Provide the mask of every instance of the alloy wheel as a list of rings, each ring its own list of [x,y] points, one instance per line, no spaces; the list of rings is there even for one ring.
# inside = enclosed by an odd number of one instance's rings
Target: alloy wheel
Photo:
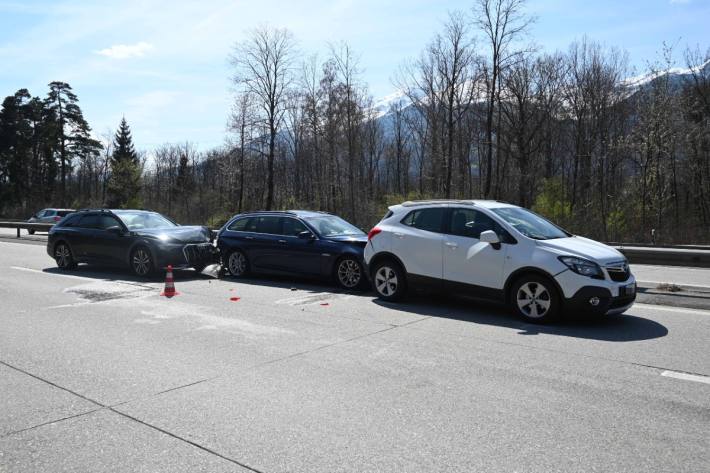
[[[150,256],[146,250],[141,248],[134,252],[132,262],[135,273],[140,276],[144,276],[148,274],[150,270],[151,264]]]
[[[64,244],[61,244],[56,247],[55,252],[55,259],[59,268],[66,268],[70,266],[71,262],[71,253],[68,247]]]
[[[228,262],[228,268],[231,275],[237,277],[244,275],[246,271],[246,264],[247,266],[246,258],[240,251],[236,251],[230,254]]]
[[[531,281],[523,284],[517,291],[516,299],[519,310],[528,317],[536,319],[544,317],[550,309],[552,302],[551,294],[545,286],[538,282]]]
[[[398,280],[395,272],[390,266],[382,266],[377,271],[375,275],[375,287],[380,294],[386,297],[392,296],[398,290]]]
[[[347,258],[342,260],[338,266],[338,279],[341,285],[347,288],[354,288],[361,282],[362,272],[360,266],[354,259]]]

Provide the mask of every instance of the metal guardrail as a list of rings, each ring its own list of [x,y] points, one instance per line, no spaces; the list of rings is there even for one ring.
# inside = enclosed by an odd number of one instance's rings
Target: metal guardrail
[[[21,229],[40,231],[46,232],[50,230],[53,226],[53,224],[45,223],[39,223],[17,222],[6,222],[0,222],[0,228],[9,228],[17,230],[17,238],[21,238]]]
[[[701,245],[680,245],[673,247],[664,247],[616,244],[610,245],[625,255],[631,264],[663,265],[672,266],[685,266],[710,268],[710,247],[705,247]],[[10,228],[17,229],[17,238],[21,238],[21,229],[31,229],[45,232],[50,230],[54,224],[41,223],[11,222],[0,222],[0,228]],[[211,229],[212,235],[216,236],[218,229]]]

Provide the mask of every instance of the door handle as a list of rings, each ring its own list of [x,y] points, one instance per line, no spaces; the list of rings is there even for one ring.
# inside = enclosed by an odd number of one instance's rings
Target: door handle
[[[245,239],[248,240],[254,240],[254,237],[250,236],[246,236]]]
[[[392,233],[398,238],[402,239],[404,236],[404,234],[402,233],[396,232]]]
[[[278,243],[282,244],[286,244],[287,242],[288,241],[281,239],[283,240],[278,240]]]
[[[458,247],[459,246],[455,243],[450,242],[446,242],[445,245],[451,249],[457,249]]]

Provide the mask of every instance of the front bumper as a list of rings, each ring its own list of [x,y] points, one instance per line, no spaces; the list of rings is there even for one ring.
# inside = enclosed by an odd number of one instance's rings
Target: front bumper
[[[219,262],[219,251],[215,246],[210,243],[189,243],[191,244],[171,245],[166,245],[158,248],[156,258],[158,263],[158,267],[164,268],[170,265],[174,268],[188,268],[205,266]]]
[[[636,288],[634,282],[633,293],[613,296],[607,288],[595,286],[585,286],[581,288],[570,298],[566,298],[564,302],[564,310],[566,315],[573,316],[577,315],[584,316],[598,316],[619,314],[624,312],[632,306],[636,298]]]

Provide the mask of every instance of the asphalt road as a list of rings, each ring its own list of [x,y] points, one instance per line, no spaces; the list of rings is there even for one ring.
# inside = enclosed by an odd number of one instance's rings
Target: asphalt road
[[[380,303],[368,294],[343,294],[326,285],[259,278],[237,283],[187,271],[176,274],[177,297],[159,297],[162,282],[139,282],[122,272],[82,267],[70,274],[57,271],[41,245],[0,242],[0,472],[118,471],[163,472],[228,471],[297,472],[710,472],[710,311],[637,304],[625,315],[597,321],[538,326],[522,323],[499,308],[468,301],[421,297],[399,305]]]

